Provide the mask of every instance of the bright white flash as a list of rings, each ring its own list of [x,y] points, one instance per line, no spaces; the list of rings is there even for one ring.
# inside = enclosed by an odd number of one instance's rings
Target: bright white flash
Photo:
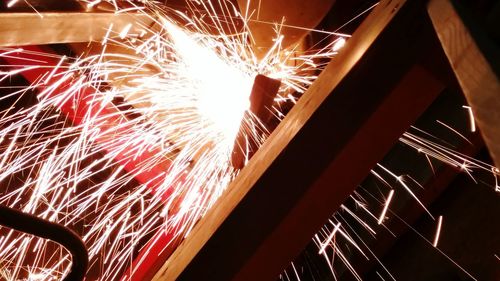
[[[182,66],[190,75],[193,85],[187,90],[194,91],[198,97],[197,106],[200,113],[217,127],[220,131],[224,133],[226,140],[234,141],[237,134],[245,111],[249,109],[250,103],[249,98],[251,91],[254,77],[247,75],[243,72],[235,67],[228,64],[215,53],[213,48],[208,48],[196,41],[196,37],[187,34],[175,25],[165,20],[164,24],[170,35],[177,53],[181,58]]]

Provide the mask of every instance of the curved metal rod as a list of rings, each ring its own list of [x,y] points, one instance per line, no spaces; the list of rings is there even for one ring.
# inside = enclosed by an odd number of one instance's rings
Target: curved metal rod
[[[62,225],[45,220],[29,214],[24,213],[15,209],[0,205],[0,225],[22,232],[34,235],[42,238],[51,240],[59,244],[68,250],[72,256],[72,263],[70,271],[63,279],[65,281],[83,280],[88,266],[88,253],[84,243],[77,234],[70,229]]]

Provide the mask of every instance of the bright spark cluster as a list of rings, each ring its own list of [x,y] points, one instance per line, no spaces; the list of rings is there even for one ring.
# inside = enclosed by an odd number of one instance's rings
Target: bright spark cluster
[[[92,51],[77,58],[59,57],[29,48],[1,49],[0,57],[15,62],[9,69],[0,73],[0,80],[10,79],[15,75],[37,75],[31,85],[2,98],[36,96],[36,102],[24,108],[20,103],[0,113],[0,181],[4,187],[0,195],[0,203],[66,226],[78,232],[87,245],[90,257],[90,279],[116,280],[134,273],[143,260],[133,260],[140,253],[147,253],[161,236],[167,234],[174,237],[187,235],[195,223],[213,204],[237,172],[230,166],[230,157],[238,129],[245,128],[246,137],[262,144],[268,133],[262,123],[254,116],[245,113],[249,107],[249,97],[254,78],[258,73],[281,79],[283,85],[276,103],[292,99],[291,91],[304,91],[315,78],[315,64],[309,56],[296,56],[293,50],[281,51],[279,36],[264,60],[257,60],[248,44],[250,33],[245,28],[237,30],[232,20],[245,21],[229,2],[221,1],[215,4],[224,8],[222,14],[215,14],[214,3],[207,1],[192,1],[189,8],[206,15],[195,19],[185,14],[147,1],[140,7],[130,2],[131,7],[120,9],[117,2],[108,0],[119,12],[142,13],[150,19],[150,24],[132,23],[120,30],[108,29],[108,36],[101,42],[95,42],[90,45]],[[58,279],[67,273],[71,261],[68,253],[52,243],[2,228],[0,239],[2,277],[9,279],[26,278],[36,280]],[[89,9],[103,1],[88,1]],[[326,58],[329,53],[320,50]]]

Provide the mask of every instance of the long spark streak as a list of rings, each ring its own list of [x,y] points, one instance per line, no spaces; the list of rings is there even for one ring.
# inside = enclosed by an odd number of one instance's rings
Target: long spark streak
[[[472,110],[473,109],[469,106],[465,106],[464,104],[463,108],[467,110],[469,118],[470,130],[472,132],[476,132],[476,128],[475,119]]]
[[[444,216],[439,216],[438,218],[438,222],[435,235],[433,242],[433,247],[437,247],[440,236],[442,223],[443,217]]]
[[[389,193],[387,198],[382,212],[379,217],[378,222],[379,225],[383,223],[384,219],[386,218],[386,214],[388,210],[389,206],[391,202],[395,191],[392,188]]]
[[[341,223],[340,222],[335,225],[334,224],[334,228],[331,232],[327,239],[322,244],[318,253],[320,255],[324,253],[327,247],[332,241],[336,233],[339,229],[341,225]]]
[[[19,0],[10,0],[7,4],[7,8],[10,8],[14,6]]]

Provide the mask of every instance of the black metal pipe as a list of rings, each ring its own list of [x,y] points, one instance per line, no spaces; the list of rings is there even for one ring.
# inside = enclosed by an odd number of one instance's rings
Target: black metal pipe
[[[88,263],[88,253],[84,243],[77,234],[70,229],[62,225],[45,220],[29,214],[24,213],[15,209],[0,205],[0,225],[10,228],[42,238],[51,240],[59,244],[68,250],[72,256],[72,263],[70,271],[63,279],[65,281],[70,281],[83,280],[87,271]]]

